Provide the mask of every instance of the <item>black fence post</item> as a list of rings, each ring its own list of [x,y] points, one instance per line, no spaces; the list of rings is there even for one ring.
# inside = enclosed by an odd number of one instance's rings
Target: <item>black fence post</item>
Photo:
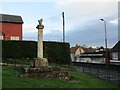
[[[87,67],[89,68],[89,73],[91,76],[91,70],[92,66]]]
[[[118,67],[118,86],[120,89],[120,64]]]
[[[110,78],[110,74],[109,65],[107,65],[107,79],[109,82]]]
[[[95,67],[97,68],[97,76],[99,79],[99,66]]]
[[[82,66],[83,68],[83,73],[84,71],[84,62]]]

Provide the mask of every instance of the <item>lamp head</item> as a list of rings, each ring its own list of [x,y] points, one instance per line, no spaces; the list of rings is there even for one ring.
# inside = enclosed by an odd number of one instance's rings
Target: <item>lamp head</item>
[[[99,19],[102,21],[104,21],[104,19]]]

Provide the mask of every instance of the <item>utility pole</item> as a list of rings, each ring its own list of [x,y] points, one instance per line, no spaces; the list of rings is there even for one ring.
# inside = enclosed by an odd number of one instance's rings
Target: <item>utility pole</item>
[[[64,12],[62,12],[63,22],[63,42],[65,42],[65,21],[64,16]]]

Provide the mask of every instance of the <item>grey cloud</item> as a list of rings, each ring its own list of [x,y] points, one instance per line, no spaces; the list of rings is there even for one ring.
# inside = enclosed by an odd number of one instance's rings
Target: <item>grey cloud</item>
[[[69,31],[71,32],[67,32],[66,38],[67,36],[67,41],[68,41],[72,44],[70,45],[75,45],[77,43],[83,45],[85,44],[89,46],[98,46],[103,45],[104,47],[104,25],[103,27],[102,23],[96,22],[94,20],[94,23],[86,23],[83,28],[74,28],[76,29]],[[113,46],[114,42],[115,44],[118,39],[118,33],[117,29],[118,30],[117,26],[110,24],[112,25],[108,25],[109,32],[107,29],[108,41],[108,45],[109,47]]]

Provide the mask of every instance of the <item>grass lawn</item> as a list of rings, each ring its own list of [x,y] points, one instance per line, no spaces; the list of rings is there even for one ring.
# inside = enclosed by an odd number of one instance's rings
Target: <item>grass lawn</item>
[[[117,88],[117,86],[115,86],[109,83],[102,80],[100,80],[96,78],[91,76],[84,73],[78,72],[70,72],[71,75],[74,76],[75,79],[80,81],[78,82],[70,82],[61,80],[57,80],[43,79],[34,79],[26,78],[22,78],[16,77],[21,73],[20,70],[21,70],[20,67],[10,66],[3,66],[2,69],[3,70],[2,73],[2,80],[3,78],[2,84],[3,86],[1,87],[6,88]]]

